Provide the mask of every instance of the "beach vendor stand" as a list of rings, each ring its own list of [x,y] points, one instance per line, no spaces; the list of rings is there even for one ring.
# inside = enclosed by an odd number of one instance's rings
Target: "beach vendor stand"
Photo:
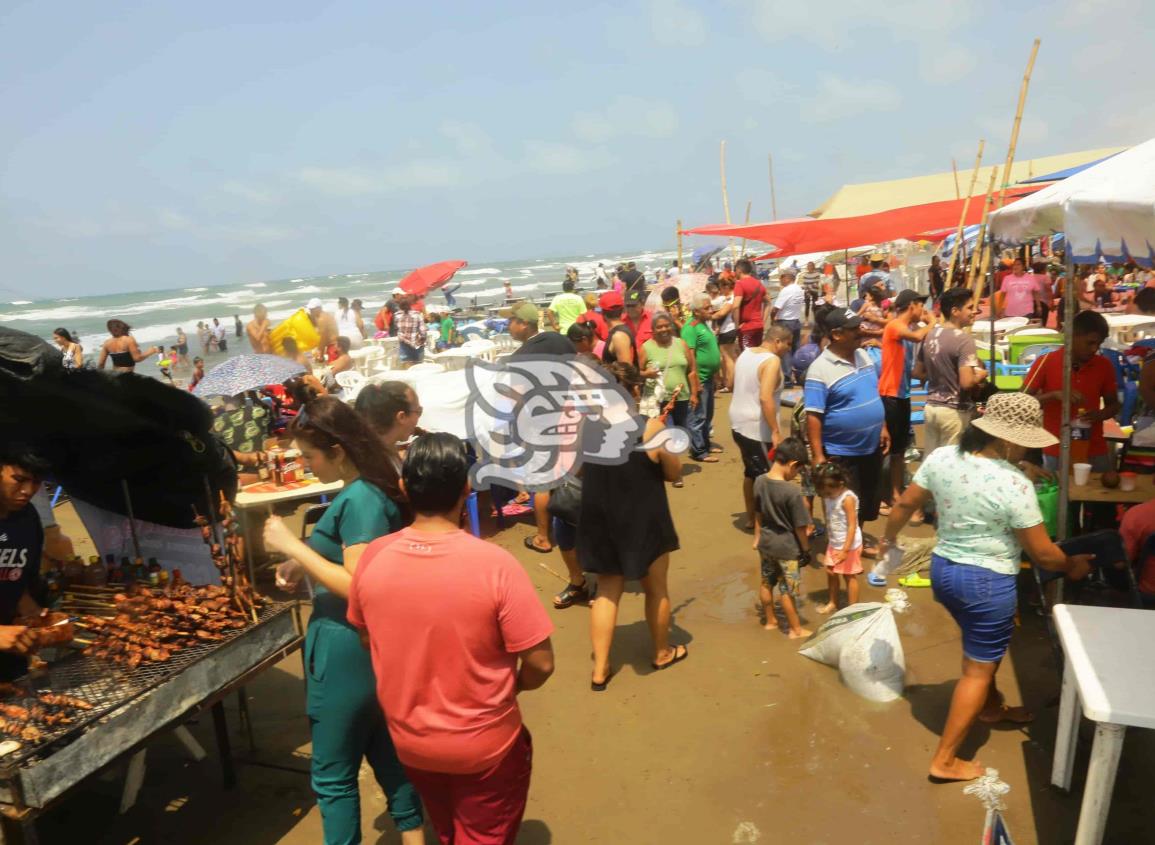
[[[1052,783],[1068,789],[1078,722],[1076,704],[1081,701],[1083,714],[1098,723],[1075,842],[1079,845],[1095,845],[1103,840],[1125,725],[1153,727],[1150,689],[1135,690],[1134,682],[1141,678],[1149,680],[1152,672],[1131,661],[1120,667],[1119,660],[1127,654],[1142,654],[1142,636],[1129,622],[1144,624],[1149,612],[1092,608],[1056,608],[1055,612],[1066,655],[1061,719],[1052,775]],[[991,235],[1000,242],[1023,243],[1060,232],[1065,234],[1067,279],[1065,302],[1066,325],[1071,326],[1075,310],[1074,265],[1131,260],[1150,268],[1155,257],[1155,140],[1149,140],[991,215]],[[1067,505],[1070,498],[1070,458],[1071,420],[1065,419],[1061,431],[1060,494],[1060,535],[1066,535]],[[1065,364],[1063,378],[1063,407],[1070,407],[1072,332],[1065,333]],[[1094,612],[1101,615],[1082,626],[1081,618]],[[1130,704],[1133,699],[1141,702],[1142,714]]]

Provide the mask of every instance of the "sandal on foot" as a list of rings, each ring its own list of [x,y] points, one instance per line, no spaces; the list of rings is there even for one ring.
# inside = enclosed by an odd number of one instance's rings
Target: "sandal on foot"
[[[591,677],[590,691],[599,692],[605,691],[608,685],[616,673],[617,670],[611,669],[602,682],[593,681]]]
[[[672,482],[672,486],[676,488],[682,488],[685,486],[683,480],[679,479],[679,480]]]
[[[548,549],[544,549],[540,547],[533,542],[534,536],[528,536],[524,538],[523,543],[527,549],[542,554],[549,554],[553,551],[552,546]]]
[[[592,597],[585,583],[577,585],[571,583],[564,589],[554,597],[553,602],[555,608],[560,609],[565,609],[577,603],[584,603],[588,604]]]
[[[910,588],[919,587],[930,587],[932,583],[931,579],[924,577],[920,573],[916,572],[909,575],[899,578],[898,582],[901,586]]]
[[[673,648],[673,657],[668,661],[662,664],[652,663],[652,666],[655,671],[659,671],[667,669],[675,664],[684,660],[688,657],[688,648],[683,645],[678,645]]]
[[[997,724],[1002,722],[1006,722],[1019,725],[1028,724],[1034,721],[1035,715],[1024,707],[1009,707],[1005,704],[1001,704],[996,716],[992,718],[984,715],[980,713],[978,720],[986,724]]]

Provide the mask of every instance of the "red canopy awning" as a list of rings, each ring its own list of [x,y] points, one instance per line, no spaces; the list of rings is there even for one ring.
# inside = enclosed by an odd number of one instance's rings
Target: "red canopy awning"
[[[902,239],[941,239],[956,228],[966,199],[957,199],[895,209],[868,215],[839,218],[800,218],[760,224],[704,226],[684,231],[689,234],[743,238],[771,244],[777,249],[770,255],[777,257],[835,250]],[[964,225],[978,223],[982,215],[984,194],[971,198]],[[1007,203],[1039,190],[1037,186],[1017,186],[1008,190]]]

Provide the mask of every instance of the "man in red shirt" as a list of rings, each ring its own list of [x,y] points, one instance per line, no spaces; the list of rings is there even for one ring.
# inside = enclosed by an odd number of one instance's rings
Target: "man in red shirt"
[[[735,271],[738,275],[734,288],[734,299],[732,310],[738,314],[739,345],[740,350],[761,346],[765,322],[764,310],[766,298],[765,289],[762,284],[753,274],[753,263],[747,259],[740,259],[735,265]]]
[[[643,308],[647,297],[645,291],[631,290],[625,294],[625,303],[624,322],[634,336],[637,353],[639,357],[644,343],[653,336],[651,314]]]
[[[910,383],[914,361],[913,344],[923,340],[935,323],[933,314],[927,315],[925,307],[926,296],[909,289],[900,292],[894,300],[895,317],[885,325],[881,340],[882,357],[879,390],[885,410],[886,426],[891,438],[890,457],[890,504],[895,504],[902,495],[905,478],[905,453],[910,443],[911,412]],[[928,323],[918,328],[925,315]]]
[[[348,620],[366,634],[377,681],[377,692],[400,761],[417,790],[442,843],[500,845],[513,842],[524,812],[532,767],[532,740],[522,721],[516,694],[541,687],[553,672],[552,624],[523,568],[511,554],[458,528],[468,488],[468,458],[461,440],[443,433],[420,436],[409,448],[400,482],[416,515],[412,526],[369,543],[356,569],[350,590]]]
[[[579,315],[576,322],[583,323],[592,323],[596,337],[601,341],[605,341],[608,336],[608,326],[602,314],[597,310],[598,304],[598,298],[597,294],[590,292],[585,295],[584,300],[588,310]]]
[[[1084,451],[1076,442],[1086,440],[1086,459],[1096,473],[1112,469],[1103,432],[1103,421],[1114,416],[1120,409],[1114,365],[1105,357],[1098,354],[1099,347],[1109,334],[1109,326],[1102,314],[1092,311],[1084,311],[1077,314],[1073,322],[1071,394],[1071,402],[1067,412],[1072,419],[1072,454]],[[1059,437],[1063,418],[1062,392],[1064,349],[1057,349],[1037,359],[1024,380],[1024,391],[1037,397],[1043,407],[1045,428],[1054,436]],[[1059,468],[1059,445],[1044,448],[1044,467],[1052,472]]]

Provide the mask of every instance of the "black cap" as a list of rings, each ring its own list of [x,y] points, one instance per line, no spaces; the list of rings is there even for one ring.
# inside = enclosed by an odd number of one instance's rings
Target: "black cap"
[[[912,302],[925,302],[928,297],[926,295],[910,289],[905,289],[897,294],[892,305],[896,311],[902,311],[909,307]]]
[[[625,296],[625,305],[644,305],[647,298],[647,293],[644,291],[635,289],[627,292]]]
[[[858,328],[862,322],[862,318],[849,309],[836,309],[828,312],[823,318],[823,322],[828,330],[846,330]]]

